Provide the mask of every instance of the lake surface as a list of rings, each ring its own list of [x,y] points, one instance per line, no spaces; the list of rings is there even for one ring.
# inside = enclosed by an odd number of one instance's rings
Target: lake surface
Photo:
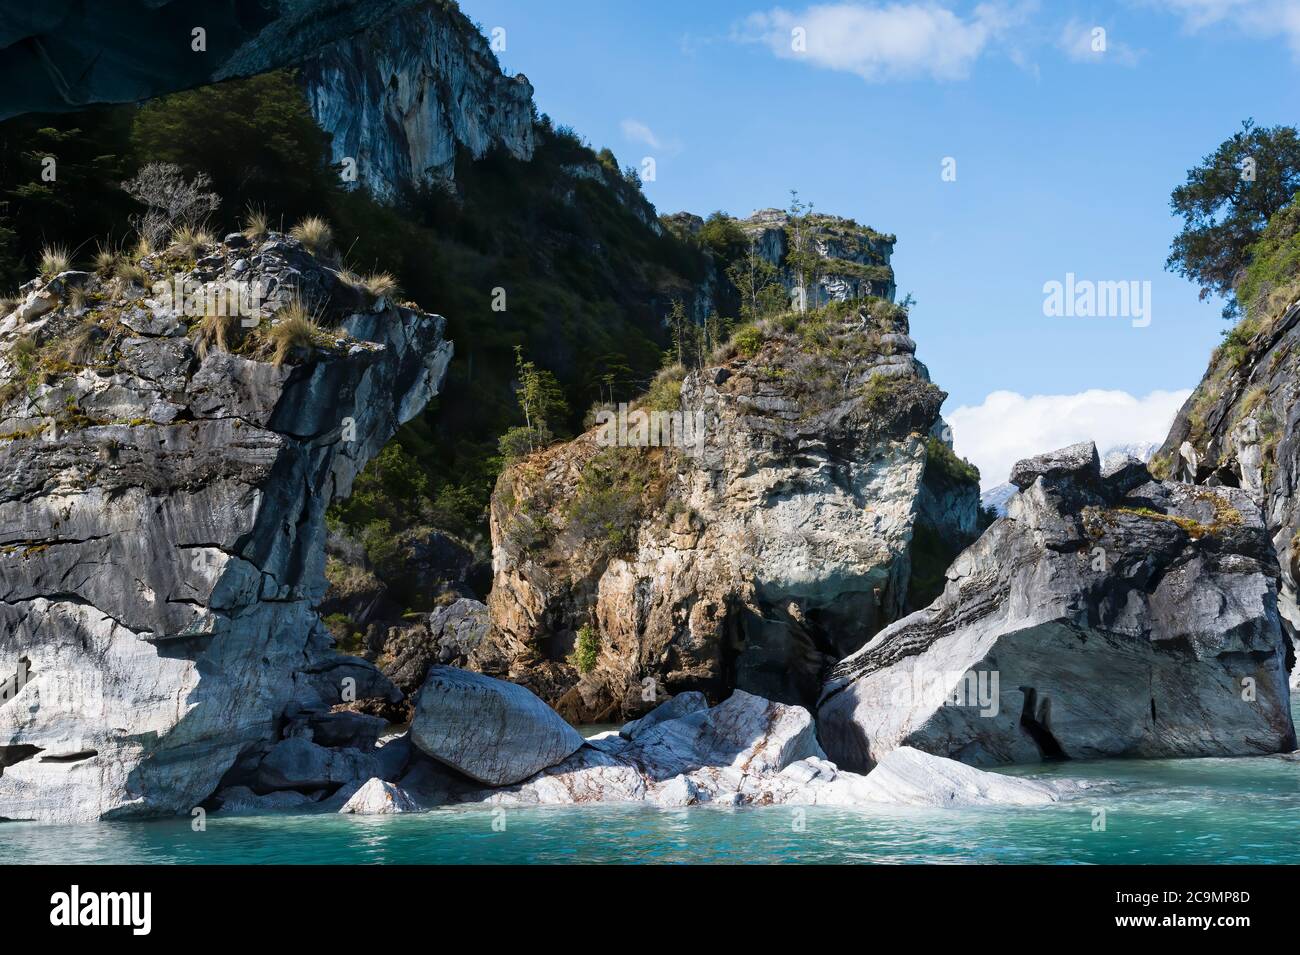
[[[444,809],[421,815],[378,817],[323,815],[208,816],[206,832],[194,832],[188,819],[59,826],[12,823],[0,824],[0,863],[224,863],[228,864],[503,863],[740,863],[811,862],[834,863],[1300,863],[1300,761],[1253,757],[1232,759],[1111,760],[1017,767],[1005,771],[1016,776],[1085,778],[1098,784],[1080,800],[1047,807],[956,810],[881,808],[847,810],[791,807],[658,809],[639,807],[554,807],[495,811],[483,808]],[[1104,809],[1105,828],[1096,828]]]

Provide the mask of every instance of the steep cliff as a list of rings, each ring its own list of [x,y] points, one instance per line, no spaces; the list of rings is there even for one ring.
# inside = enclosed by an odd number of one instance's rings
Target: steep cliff
[[[1216,352],[1203,379],[1179,413],[1163,446],[1155,455],[1153,467],[1173,478],[1198,483],[1242,488],[1262,511],[1281,571],[1279,607],[1293,642],[1300,631],[1300,608],[1296,607],[1300,572],[1300,301],[1267,318],[1243,321]]]
[[[524,76],[505,77],[486,39],[453,4],[425,3],[408,8],[328,47],[303,63],[301,78],[311,110],[319,125],[332,137],[332,158],[346,173],[355,168],[355,181],[383,201],[392,201],[407,190],[428,186],[445,186],[453,180],[458,155],[462,150],[476,160],[496,148],[521,161],[531,159],[534,147],[532,87]]]
[[[336,654],[314,608],[325,591],[325,509],[333,498],[348,494],[359,469],[439,390],[451,353],[442,318],[394,302],[312,256],[295,238],[273,234],[177,245],[140,257],[104,256],[96,273],[65,270],[30,282],[0,331],[0,668],[26,671],[15,696],[0,703],[0,817],[49,821],[186,812],[209,796],[240,757],[270,744],[288,707],[322,709],[347,697],[401,696],[369,663]]]
[[[882,299],[777,319],[740,330],[714,361],[680,379],[662,378],[645,403],[565,444],[542,450],[507,468],[492,498],[494,583],[489,600],[493,630],[470,656],[470,666],[526,684],[574,720],[591,721],[641,713],[662,696],[698,689],[719,700],[735,687],[781,702],[812,702],[824,671],[905,610],[913,544],[919,520],[943,521],[933,532],[956,550],[968,542],[975,526],[976,480],[945,467],[952,452],[937,437],[943,395],[914,356],[905,310]],[[928,486],[936,505],[921,513],[922,489]],[[664,431],[648,434],[651,420]]]
[[[879,233],[852,220],[830,215],[810,214],[798,226],[807,230],[810,246],[820,259],[817,272],[807,284],[806,296],[809,307],[817,307],[832,301],[846,301],[872,296],[894,300],[896,289],[891,259],[896,237]],[[770,208],[757,211],[748,218],[739,220],[740,227],[754,241],[763,260],[778,269],[778,277],[792,297],[798,288],[798,276],[787,259],[791,244],[791,230],[795,224],[789,212]]]

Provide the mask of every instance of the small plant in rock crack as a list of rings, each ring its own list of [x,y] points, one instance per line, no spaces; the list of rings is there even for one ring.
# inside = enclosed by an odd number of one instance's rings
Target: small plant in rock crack
[[[601,639],[598,631],[589,624],[584,624],[578,632],[574,650],[567,660],[582,674],[586,674],[595,669],[601,645]]]

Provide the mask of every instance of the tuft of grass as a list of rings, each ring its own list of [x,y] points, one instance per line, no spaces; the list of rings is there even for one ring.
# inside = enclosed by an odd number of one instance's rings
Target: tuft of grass
[[[40,256],[38,270],[40,277],[47,282],[51,280],[59,274],[69,269],[71,262],[71,254],[65,246],[44,246]]]
[[[138,263],[126,257],[120,257],[114,267],[114,277],[126,284],[133,284],[143,287],[147,287],[149,280],[148,272]]]
[[[153,245],[146,236],[142,235],[138,238],[132,250],[132,254],[135,259],[140,259],[153,254],[154,250]]]
[[[204,229],[188,224],[180,226],[173,231],[171,241],[186,257],[195,258],[202,249],[215,243],[215,238]]]
[[[100,245],[97,250],[92,260],[93,267],[96,273],[104,277],[110,276],[114,274],[122,257],[121,253],[106,246]]]
[[[333,240],[332,229],[326,220],[318,216],[309,216],[296,224],[290,231],[290,235],[297,240],[315,256],[321,256],[325,254],[332,248]]]
[[[240,325],[240,320],[237,315],[205,314],[194,326],[192,332],[195,338],[196,351],[201,360],[214,347],[219,350],[229,352]]]
[[[83,367],[91,363],[97,353],[100,340],[104,337],[104,332],[96,322],[84,322],[74,329],[66,338],[59,342],[54,351],[54,360],[65,362],[70,365]]]
[[[368,274],[363,280],[364,289],[375,299],[383,298],[392,299],[402,293],[397,279],[391,274],[386,272]]]
[[[266,340],[272,347],[272,364],[282,366],[295,351],[309,349],[320,345],[325,336],[323,331],[301,301],[294,301],[280,311],[272,325],[263,333]]]
[[[249,205],[246,211],[243,223],[242,233],[249,242],[260,242],[267,234],[269,230],[268,218],[264,209]]]

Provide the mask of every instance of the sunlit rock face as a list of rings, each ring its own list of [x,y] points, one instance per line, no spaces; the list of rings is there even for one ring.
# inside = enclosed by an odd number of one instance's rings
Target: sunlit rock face
[[[973,536],[977,491],[975,479],[933,480],[943,395],[914,356],[904,311],[879,300],[824,317],[808,339],[775,330],[755,351],[685,375],[678,404],[681,422],[700,422],[699,432],[681,446],[607,446],[616,436],[595,429],[573,441],[540,451],[505,470],[494,493],[491,515],[495,578],[488,602],[492,628],[465,665],[527,685],[574,722],[598,722],[641,715],[664,696],[697,689],[720,701],[735,687],[781,703],[813,705],[826,670],[907,609],[917,528],[925,520],[948,522],[932,532],[955,543],[942,565]],[[580,639],[599,645],[585,663],[573,655]]]
[[[1284,625],[1294,644],[1300,634],[1300,606],[1296,603],[1300,587],[1300,302],[1281,310],[1273,320],[1261,322],[1240,350],[1219,350],[1200,383],[1174,421],[1167,439],[1155,456],[1156,465],[1172,478],[1210,485],[1241,487],[1262,510],[1281,573],[1279,603]],[[1300,668],[1292,668],[1292,685],[1300,687]]]
[[[336,654],[314,608],[324,594],[325,510],[391,436],[439,391],[451,353],[443,318],[368,295],[288,237],[273,233],[254,244],[237,234],[199,250],[193,259],[174,248],[140,259],[146,284],[72,271],[24,285],[22,302],[0,324],[0,672],[26,671],[20,689],[0,702],[0,817],[57,821],[188,812],[209,796],[240,756],[273,740],[287,706],[327,708],[351,693],[358,698],[399,694],[369,663]],[[200,288],[238,278],[267,292],[255,331],[233,323],[224,346],[200,347],[184,300],[164,302],[145,289],[177,277]],[[315,303],[318,329],[275,361],[268,348],[283,305],[300,298]]]
[[[1011,478],[1020,491],[1010,500],[1007,512],[948,569],[946,589],[935,602],[886,628],[832,670],[817,709],[819,738],[831,759],[850,770],[864,771],[904,745],[973,764],[1020,763],[1057,758],[1221,756],[1285,752],[1295,747],[1287,681],[1288,647],[1279,619],[1276,568],[1265,525],[1246,491],[1155,481],[1135,458],[1102,470],[1091,442],[1019,462]]]
[[[311,110],[320,126],[332,136],[332,159],[340,167],[345,183],[356,182],[382,201],[391,201],[410,189],[447,186],[453,181],[458,154],[478,159],[496,148],[517,159],[530,160],[534,147],[532,87],[524,76],[507,77],[502,73],[487,40],[462,14],[428,3],[392,16],[362,33],[335,43],[303,64],[301,76]]]

